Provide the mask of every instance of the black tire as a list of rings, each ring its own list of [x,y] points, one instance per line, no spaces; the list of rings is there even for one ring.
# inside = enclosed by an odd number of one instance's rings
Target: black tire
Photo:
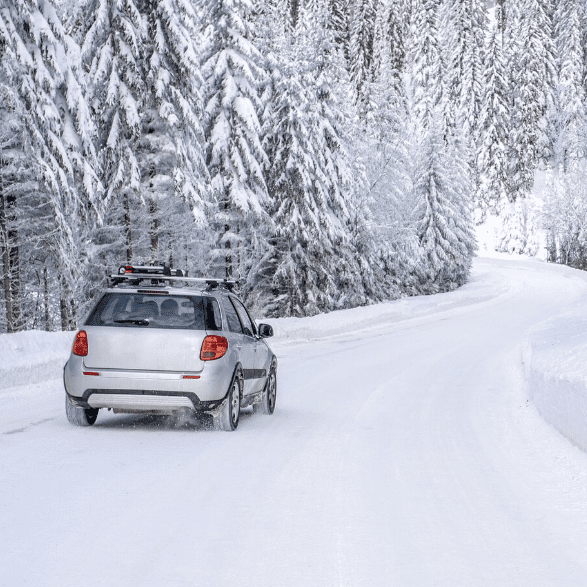
[[[230,386],[226,401],[219,415],[219,422],[221,430],[229,431],[233,431],[237,429],[240,418],[240,408],[243,389],[243,376],[241,372],[237,371],[234,376]]]
[[[80,407],[74,406],[66,395],[65,399],[67,420],[73,425],[80,426],[90,426],[94,424],[98,415],[99,409],[95,408],[84,409]]]
[[[271,366],[268,378],[262,396],[261,402],[254,404],[253,408],[255,412],[261,412],[264,414],[270,415],[274,413],[276,401],[277,387],[277,377],[275,364],[274,362]]]

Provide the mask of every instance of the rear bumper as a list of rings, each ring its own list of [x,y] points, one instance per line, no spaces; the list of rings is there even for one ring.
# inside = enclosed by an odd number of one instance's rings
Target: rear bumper
[[[158,391],[154,390],[117,390],[87,389],[81,397],[71,395],[66,388],[66,392],[72,404],[86,409],[93,408],[107,408],[123,412],[144,412],[164,414],[170,414],[184,410],[200,412],[214,412],[221,406],[225,398],[212,401],[201,401],[195,393]]]
[[[64,383],[66,391],[73,401],[86,408],[101,407],[120,409],[150,411],[160,409],[175,411],[184,408],[199,410],[211,409],[225,398],[235,369],[222,359],[208,362],[203,370],[197,373],[188,373],[145,371],[125,371],[109,369],[95,370],[86,368],[81,357],[72,355],[64,369]],[[91,372],[95,375],[87,375],[83,372]]]

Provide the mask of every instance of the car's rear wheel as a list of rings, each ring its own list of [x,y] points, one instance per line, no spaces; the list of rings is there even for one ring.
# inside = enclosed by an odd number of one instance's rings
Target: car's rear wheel
[[[67,418],[70,423],[77,426],[90,426],[94,424],[97,418],[99,409],[95,408],[84,409],[80,407],[74,406],[66,395],[65,400]]]
[[[239,370],[233,378],[226,401],[220,414],[220,426],[223,430],[232,431],[238,427],[240,416],[240,404],[243,385],[243,377]]]
[[[276,371],[275,364],[272,364],[266,384],[265,388],[263,392],[261,401],[253,406],[254,411],[270,415],[274,413],[276,401],[277,385]]]

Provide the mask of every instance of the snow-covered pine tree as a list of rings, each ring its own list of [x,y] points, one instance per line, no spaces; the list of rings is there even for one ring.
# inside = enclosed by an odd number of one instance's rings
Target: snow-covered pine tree
[[[583,270],[587,270],[587,185],[585,181],[585,161],[571,160],[567,170],[558,169],[549,171],[543,195],[544,205],[542,212],[542,224],[548,235],[549,261],[565,264]]]
[[[350,17],[351,4],[350,0],[329,0],[329,29],[333,32],[335,41],[339,47],[343,50],[346,57],[348,58],[348,54],[350,38],[350,29],[351,15]]]
[[[22,307],[21,272],[22,238],[19,229],[17,201],[19,206],[22,205],[22,198],[28,190],[23,189],[30,177],[39,173],[36,169],[29,170],[27,163],[27,146],[23,139],[24,112],[15,88],[11,84],[11,80],[3,67],[0,71],[0,246],[2,269],[2,281],[4,300],[4,318],[1,330],[11,333],[21,330],[24,324]],[[12,65],[19,67],[17,63]]]
[[[235,276],[239,267],[239,245],[246,229],[251,232],[246,239],[254,242],[254,233],[266,219],[264,211],[268,198],[262,167],[267,159],[261,143],[258,115],[262,107],[257,88],[265,76],[263,57],[251,41],[250,19],[252,6],[250,0],[208,0],[208,23],[211,29],[203,67],[206,121],[207,161],[216,208],[212,220],[218,235],[216,258],[217,269],[229,278]]]
[[[204,155],[204,139],[201,125],[202,109],[200,62],[199,48],[194,40],[198,37],[198,19],[192,3],[187,0],[150,0],[145,6],[148,40],[145,46],[145,90],[141,111],[142,133],[137,146],[140,154],[139,163],[142,181],[142,193],[147,197],[150,214],[150,252],[151,262],[167,257],[176,258],[180,248],[179,243],[181,219],[185,214],[173,214],[177,195],[187,206],[197,229],[206,227],[206,205],[209,199],[207,187],[207,172]],[[184,222],[183,239],[187,238],[184,231],[194,227],[194,223]]]
[[[353,83],[356,99],[360,112],[365,110],[369,101],[368,87],[373,78],[373,70],[375,24],[377,9],[377,0],[351,0],[350,39],[348,55],[350,76]]]
[[[551,150],[555,165],[566,169],[570,160],[578,156],[578,138],[577,133],[585,112],[585,89],[583,85],[584,70],[583,57],[583,33],[587,26],[584,11],[585,4],[580,0],[558,0],[555,7],[554,18],[554,30],[557,52],[557,81],[554,91],[554,106],[551,111],[549,132],[552,145]]]
[[[202,82],[199,71],[199,51],[195,40],[198,30],[197,16],[191,4],[184,0],[157,0],[119,3],[113,0],[93,0],[79,18],[79,34],[82,41],[82,53],[90,80],[89,92],[100,131],[99,145],[109,208],[108,222],[99,235],[102,263],[108,266],[121,263],[121,252],[126,249],[126,261],[131,262],[133,257],[152,262],[183,260],[193,231],[205,227],[205,184],[206,170],[203,152],[203,133],[200,122],[202,111],[200,89]]]
[[[546,160],[551,156],[547,132],[547,116],[553,105],[552,93],[555,77],[554,47],[550,17],[543,0],[526,0],[508,6],[507,23],[505,41],[509,54],[508,64],[510,95],[510,113],[507,184],[509,205],[502,216],[503,227],[496,244],[497,249],[512,252],[522,252],[527,248],[534,250],[535,238],[531,232],[534,224],[525,204],[513,205],[517,200],[527,198],[533,187],[535,172],[540,162]]]
[[[95,170],[94,128],[80,83],[81,74],[77,68],[79,61],[79,49],[65,32],[54,6],[49,0],[5,0],[0,15],[0,38],[1,66],[16,88],[26,117],[26,141],[30,141],[32,156],[39,165],[41,179],[44,185],[45,204],[52,210],[53,231],[47,233],[46,248],[52,251],[60,277],[61,295],[60,302],[62,329],[75,327],[78,310],[75,300],[84,298],[80,291],[85,282],[84,269],[87,264],[82,245],[83,233],[92,223],[101,219],[100,186]]]
[[[398,69],[396,46],[388,37],[391,6],[380,3],[376,19],[374,46],[373,80],[369,89],[370,96],[368,114],[363,123],[362,159],[365,165],[367,183],[364,191],[368,194],[371,217],[369,222],[371,237],[375,241],[378,261],[371,259],[370,263],[375,271],[382,263],[382,275],[377,277],[383,288],[382,296],[389,298],[395,297],[410,279],[406,269],[409,265],[407,257],[413,250],[413,232],[410,227],[412,208],[409,185],[410,167],[407,146],[410,142],[408,135],[408,114],[402,75]],[[367,254],[371,247],[366,247]]]
[[[476,245],[471,218],[470,201],[471,184],[466,166],[466,154],[459,153],[462,147],[454,142],[445,147],[440,113],[436,116],[437,124],[424,130],[424,135],[414,187],[414,193],[417,203],[416,215],[417,221],[417,234],[420,252],[418,265],[416,271],[419,281],[418,287],[421,292],[429,294],[452,290],[462,285],[467,281]]]
[[[510,54],[508,68],[510,72],[511,101],[510,110],[511,117],[509,187],[509,197],[512,201],[529,193],[533,185],[534,173],[540,160],[547,157],[546,114],[552,103],[552,92],[555,76],[554,49],[551,24],[542,0],[525,0],[510,7],[508,15],[508,34],[506,40]]]
[[[405,6],[406,0],[391,0],[388,4],[380,3],[379,12],[383,14],[387,13],[387,20],[386,27],[387,34],[383,36],[386,37],[390,45],[389,67],[393,73],[391,80],[395,87],[395,93],[399,95],[403,94],[403,83],[401,78],[405,68],[406,54],[405,48],[407,35],[406,14],[408,12]]]
[[[505,60],[502,49],[502,36],[496,24],[488,41],[484,75],[482,109],[480,113],[479,128],[480,132],[478,165],[480,176],[480,187],[478,191],[477,205],[481,213],[481,219],[487,210],[495,214],[499,211],[499,204],[507,199],[507,185],[509,121],[509,98],[508,79]]]
[[[145,25],[139,8],[133,0],[120,3],[113,0],[92,0],[77,16],[74,28],[81,46],[81,56],[88,78],[88,98],[98,130],[97,144],[101,163],[101,177],[106,190],[104,200],[108,213],[104,228],[97,243],[104,252],[102,263],[118,265],[123,259],[115,259],[125,247],[127,264],[132,262],[134,254],[131,211],[138,210],[141,203],[145,205],[140,192],[141,175],[137,154],[137,143],[142,131],[140,115],[140,103],[145,91],[144,77],[142,71],[143,46],[145,37]]]
[[[445,40],[447,90],[448,108],[458,112],[461,119],[455,122],[466,136],[470,137],[472,146],[477,146],[479,130],[478,124],[483,96],[483,79],[485,44],[488,26],[487,4],[485,0],[447,0],[443,5],[443,36]]]
[[[279,55],[279,75],[275,75],[275,89],[264,120],[264,145],[269,158],[265,168],[268,187],[273,199],[271,213],[274,223],[268,237],[269,251],[253,269],[255,303],[267,315],[309,315],[366,302],[356,250],[352,242],[352,216],[348,203],[352,185],[351,166],[342,136],[343,108],[351,103],[349,81],[345,77],[344,59],[336,49],[323,4],[314,9],[306,6],[301,13],[294,37],[282,44]],[[345,91],[343,103],[340,91]]]
[[[439,44],[439,38],[437,26],[438,20],[438,4],[436,0],[413,0],[412,7],[412,23],[407,52],[408,56],[414,114],[425,128],[431,127],[434,123],[433,118],[438,107],[444,101],[443,90],[443,74],[442,59]]]
[[[355,115],[352,109],[352,93],[343,55],[337,49],[327,25],[327,14],[325,0],[317,0],[314,8],[309,4],[305,21],[310,23],[307,37],[311,44],[307,51],[310,56],[309,67],[305,74],[305,85],[316,89],[315,117],[313,126],[316,130],[313,142],[318,145],[316,162],[322,176],[315,184],[315,199],[322,200],[330,218],[323,227],[334,245],[337,255],[332,259],[338,295],[337,307],[352,307],[367,303],[370,297],[376,299],[378,286],[374,283],[372,272],[362,270],[369,267],[369,254],[364,247],[360,253],[359,243],[353,241],[353,235],[364,235],[363,226],[369,216],[366,199],[360,195],[364,185],[364,171],[350,150],[355,140]]]

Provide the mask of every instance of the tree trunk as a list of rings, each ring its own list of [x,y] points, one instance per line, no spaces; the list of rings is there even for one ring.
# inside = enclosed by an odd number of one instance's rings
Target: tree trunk
[[[52,328],[50,318],[50,309],[49,305],[50,301],[49,297],[48,278],[48,273],[46,265],[43,271],[44,293],[44,298],[45,330],[49,332],[53,329]]]
[[[3,190],[2,174],[0,171],[0,241],[2,248],[3,278],[3,287],[5,302],[5,308],[7,328],[8,333],[14,332],[14,327],[12,303],[12,290],[10,272],[10,259],[8,237],[7,223],[5,207],[5,200]],[[0,160],[0,165],[2,164]]]
[[[154,264],[159,262],[159,224],[157,202],[152,198],[149,199],[149,210],[151,215],[150,236],[150,249],[151,263]]]
[[[233,259],[231,243],[229,239],[226,239],[224,244],[225,254],[225,279],[232,279],[233,273]],[[230,230],[230,225],[225,223],[224,229],[223,238],[228,234]],[[224,205],[224,209],[227,215],[230,208],[229,202],[225,201]]]
[[[67,331],[71,330],[72,325],[72,321],[71,316],[69,310],[69,306],[68,301],[71,297],[66,281],[61,273],[59,280],[60,280],[60,288],[61,292],[60,297],[60,307],[61,329],[63,331]]]
[[[11,296],[14,331],[17,332],[22,330],[24,326],[21,302],[21,284],[20,257],[18,243],[18,232],[15,227],[17,222],[16,205],[16,196],[5,196],[7,222],[8,226],[7,234]]]
[[[126,246],[126,250],[127,264],[130,265],[132,264],[133,255],[132,236],[131,225],[130,206],[129,201],[128,194],[123,195],[124,216],[125,234]]]

